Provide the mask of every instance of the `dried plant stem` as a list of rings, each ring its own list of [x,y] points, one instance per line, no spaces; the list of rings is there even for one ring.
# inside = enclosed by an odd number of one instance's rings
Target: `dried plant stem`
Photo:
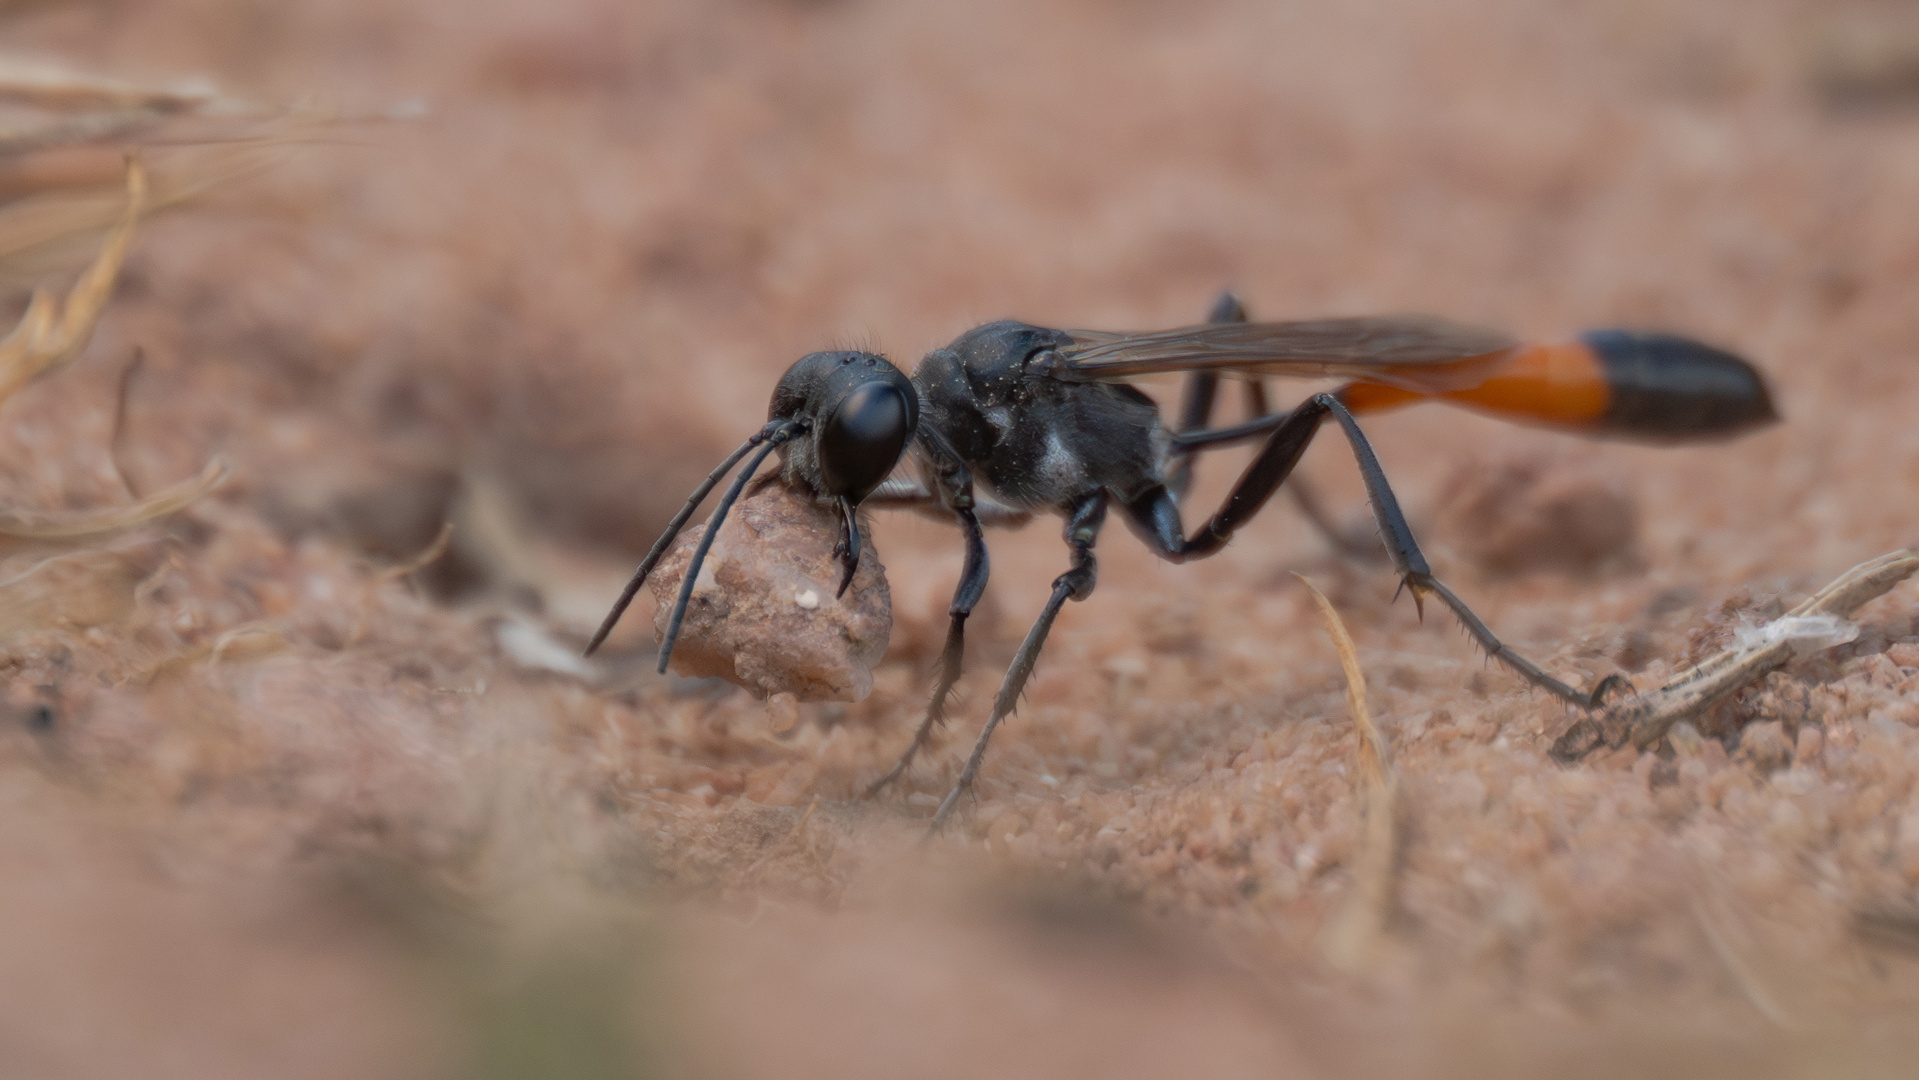
[[[365,584],[360,610],[346,639],[346,648],[356,647],[364,641],[370,631],[369,614],[375,610],[375,595],[388,584],[402,580],[436,562],[449,550],[455,527],[453,522],[447,520],[426,548],[403,563],[375,570]]]
[[[1305,576],[1296,574],[1320,608],[1345,674],[1348,704],[1358,733],[1356,759],[1365,809],[1364,835],[1353,865],[1353,885],[1346,902],[1328,930],[1324,943],[1329,960],[1340,970],[1354,973],[1375,967],[1391,910],[1398,852],[1396,790],[1396,776],[1385,739],[1373,721],[1367,705],[1364,678],[1353,643],[1338,614],[1325,596]]]
[[[79,545],[181,510],[217,488],[231,473],[224,459],[215,457],[196,477],[163,489],[144,501],[100,510],[58,515],[0,510],[0,554],[12,548],[57,547]]]
[[[17,328],[0,342],[0,402],[4,402],[29,380],[74,359],[86,345],[112,292],[147,195],[146,172],[137,158],[128,158],[126,174],[127,198],[126,207],[91,266],[83,273],[64,299],[37,289]]]
[[[0,100],[50,109],[146,109],[161,112],[172,112],[203,107],[221,101],[211,86],[196,82],[167,86],[145,85],[78,71],[44,60],[21,56],[0,57]]]
[[[1658,689],[1627,699],[1594,716],[1583,718],[1556,741],[1551,751],[1556,760],[1576,760],[1600,745],[1616,748],[1630,741],[1642,750],[1660,741],[1676,722],[1694,715],[1790,661],[1799,647],[1790,634],[1761,634],[1753,636],[1758,643],[1726,650],[1679,674]],[[1818,616],[1845,619],[1919,570],[1919,549],[1906,548],[1857,565],[1769,626]]]
[[[120,481],[130,497],[138,501],[141,497],[141,492],[132,477],[132,470],[128,467],[127,438],[132,387],[137,375],[144,365],[144,351],[136,348],[131,359],[122,372],[118,383],[112,432],[109,444],[110,457]]]
[[[449,521],[443,523],[433,541],[419,553],[404,563],[380,569],[374,576],[377,584],[383,584],[406,577],[427,567],[443,556],[449,549],[455,526]]]
[[[1791,1030],[1794,1026],[1787,1015],[1767,992],[1725,935],[1719,920],[1710,913],[1702,900],[1695,899],[1692,904],[1692,911],[1707,940],[1709,946],[1725,968],[1741,992],[1762,1016],[1779,1028]]]

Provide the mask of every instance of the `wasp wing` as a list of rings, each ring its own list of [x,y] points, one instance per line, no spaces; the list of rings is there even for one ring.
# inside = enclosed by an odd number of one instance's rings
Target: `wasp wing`
[[[1348,378],[1428,393],[1477,385],[1505,360],[1519,341],[1507,334],[1424,315],[1396,315],[1267,323],[1209,324],[1157,332],[1127,333],[1067,330],[1074,342],[1060,350],[1067,377],[1095,381],[1125,381],[1157,374],[1202,371],[1249,379],[1277,376]]]

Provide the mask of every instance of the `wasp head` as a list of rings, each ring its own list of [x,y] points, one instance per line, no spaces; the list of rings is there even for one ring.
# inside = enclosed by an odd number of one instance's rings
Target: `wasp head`
[[[769,422],[724,460],[692,494],[645,557],[587,647],[588,656],[600,646],[703,499],[738,464],[745,462],[713,513],[688,563],[661,645],[657,669],[665,673],[702,565],[729,511],[767,455],[778,450],[784,462],[782,477],[838,504],[844,529],[837,551],[845,567],[839,593],[846,592],[859,562],[860,540],[855,508],[892,472],[917,428],[920,401],[911,382],[882,357],[864,352],[841,351],[810,354],[793,365],[777,385],[769,410]]]
[[[782,447],[784,479],[807,486],[822,497],[857,505],[892,473],[918,426],[919,398],[909,378],[882,357],[861,351],[811,353],[793,365],[779,382],[769,406],[769,420],[804,424],[804,431]]]

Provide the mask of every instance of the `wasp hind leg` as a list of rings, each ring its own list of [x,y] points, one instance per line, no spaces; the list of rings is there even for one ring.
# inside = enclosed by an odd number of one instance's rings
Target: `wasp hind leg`
[[[1195,371],[1188,376],[1183,393],[1178,430],[1181,434],[1205,430],[1210,423],[1216,400],[1220,376],[1212,371]],[[1166,485],[1176,497],[1183,498],[1191,485],[1193,458],[1203,446],[1189,448],[1177,447],[1168,465]],[[1221,294],[1208,316],[1208,324],[1241,323],[1247,319],[1242,303],[1234,293],[1227,291]],[[1249,405],[1255,418],[1266,412],[1263,382],[1248,383]],[[1257,402],[1251,396],[1253,387],[1259,392]]]
[[[1194,459],[1206,449],[1250,441],[1270,432],[1286,421],[1287,414],[1272,411],[1264,379],[1241,380],[1247,421],[1232,429],[1209,430],[1218,392],[1219,374],[1209,371],[1195,371],[1187,377],[1173,449],[1167,471],[1166,486],[1178,500],[1183,500],[1190,489]],[[1293,477],[1287,488],[1304,518],[1338,554],[1359,562],[1378,563],[1388,560],[1385,549],[1371,533],[1356,534],[1339,527],[1325,510],[1314,488],[1302,477]],[[1208,324],[1244,323],[1248,317],[1239,299],[1229,291],[1220,295],[1208,317]]]
[[[1600,681],[1590,692],[1582,692],[1557,679],[1504,644],[1470,608],[1432,574],[1368,440],[1344,405],[1334,395],[1321,393],[1304,402],[1273,430],[1264,448],[1246,470],[1218,512],[1192,538],[1185,537],[1175,498],[1161,486],[1124,507],[1157,552],[1176,563],[1206,557],[1219,552],[1239,527],[1251,519],[1289,476],[1328,414],[1341,426],[1359,466],[1385,550],[1405,589],[1411,592],[1422,613],[1424,597],[1437,597],[1490,657],[1506,665],[1529,683],[1588,710],[1628,684],[1617,674]]]

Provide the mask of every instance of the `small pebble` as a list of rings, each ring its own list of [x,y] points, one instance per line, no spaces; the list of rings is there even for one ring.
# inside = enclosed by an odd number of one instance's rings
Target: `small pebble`
[[[1702,736],[1690,722],[1680,721],[1669,732],[1667,737],[1676,754],[1681,758],[1699,757],[1704,751]]]
[[[720,677],[761,698],[787,693],[802,701],[859,701],[872,691],[872,669],[885,653],[892,626],[889,589],[872,540],[862,528],[861,559],[846,594],[836,596],[843,569],[833,551],[840,529],[837,511],[777,481],[754,489],[736,504],[704,562],[672,658],[672,671],[688,677]],[[649,581],[656,599],[655,633],[662,636],[691,555],[705,526],[686,531]]]
[[[1794,758],[1797,762],[1806,763],[1816,762],[1822,755],[1824,739],[1822,731],[1815,727],[1807,726],[1800,729],[1794,754]]]
[[[1749,761],[1763,771],[1768,772],[1784,767],[1792,761],[1793,745],[1787,740],[1781,724],[1777,720],[1749,724],[1740,735],[1739,756]]]

